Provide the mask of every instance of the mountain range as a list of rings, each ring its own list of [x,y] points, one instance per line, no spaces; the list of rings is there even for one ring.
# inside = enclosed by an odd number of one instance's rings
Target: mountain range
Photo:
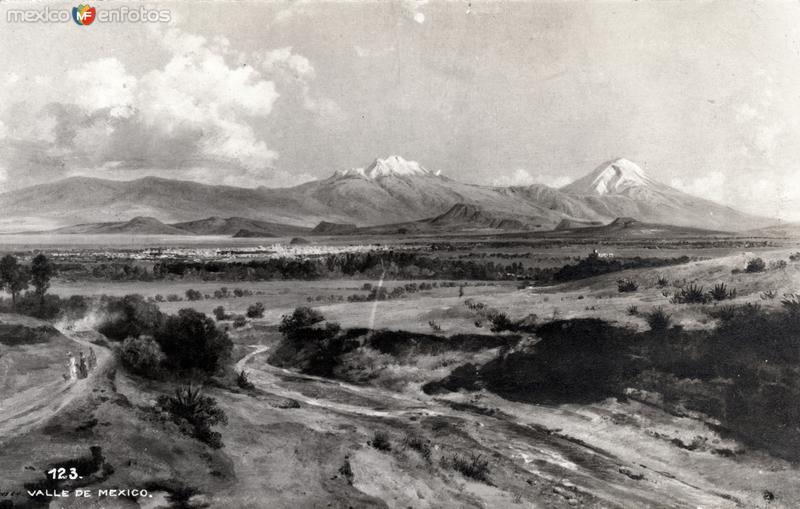
[[[543,231],[559,226],[607,224],[619,217],[632,217],[644,223],[664,224],[713,230],[736,231],[760,228],[776,223],[677,190],[655,180],[634,163],[622,158],[605,162],[589,174],[559,189],[539,184],[507,187],[474,185],[458,181],[395,155],[361,168],[335,171],[329,178],[280,189],[233,187],[151,177],[126,182],[84,177],[74,177],[0,194],[0,229],[7,231],[54,230],[60,233],[178,233],[256,236],[281,236],[305,234],[318,223],[343,224],[348,228],[380,231],[389,225],[408,231],[472,228]]]

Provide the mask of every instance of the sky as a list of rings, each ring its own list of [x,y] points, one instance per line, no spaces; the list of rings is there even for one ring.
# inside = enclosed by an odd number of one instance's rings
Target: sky
[[[330,176],[334,170],[367,166],[375,158],[396,154],[460,181],[489,185],[566,184],[614,157],[624,157],[637,163],[652,177],[675,187],[755,214],[800,221],[800,2],[490,2],[405,0],[393,2],[151,2],[126,5],[167,11],[170,21],[150,23],[10,23],[9,9],[70,9],[76,4],[13,2],[0,3],[0,98],[0,192],[77,175],[126,180],[151,175],[249,187],[284,187]],[[119,9],[124,3],[96,2],[97,11]]]

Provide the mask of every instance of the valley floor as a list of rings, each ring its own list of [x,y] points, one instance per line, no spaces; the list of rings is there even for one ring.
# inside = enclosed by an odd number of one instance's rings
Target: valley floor
[[[385,366],[371,383],[362,385],[302,374],[267,363],[281,338],[274,327],[282,314],[316,294],[354,294],[362,282],[253,283],[252,289],[273,292],[224,303],[236,311],[250,301],[265,300],[269,305],[264,318],[233,334],[238,368],[247,371],[256,389],[207,388],[228,416],[228,425],[220,428],[225,448],[214,451],[158,420],[153,410],[157,396],[171,390],[166,384],[133,377],[118,369],[109,350],[96,345],[102,366],[93,377],[68,388],[39,385],[2,401],[0,420],[0,491],[21,490],[23,485],[41,480],[49,463],[85,457],[96,444],[113,471],[93,474],[91,487],[148,487],[153,497],[32,502],[23,496],[9,497],[16,505],[0,507],[129,508],[180,507],[166,498],[167,491],[189,490],[181,507],[244,508],[387,507],[396,508],[528,507],[647,508],[790,508],[800,506],[800,468],[726,436],[703,414],[668,412],[645,394],[632,393],[627,400],[612,398],[587,404],[537,405],[508,401],[485,390],[430,396],[419,390],[424,377],[401,366]],[[643,319],[625,311],[634,304],[643,310],[662,305],[686,328],[709,328],[709,318],[697,307],[674,305],[655,283],[657,275],[673,280],[697,280],[707,287],[721,280],[738,288],[737,302],[761,301],[765,307],[778,304],[758,298],[761,291],[790,292],[800,284],[800,272],[795,265],[761,274],[730,274],[747,260],[745,253],[663,269],[631,271],[623,275],[643,282],[636,295],[618,294],[615,284],[617,273],[556,287],[517,290],[514,285],[466,286],[463,298],[452,287],[381,303],[312,302],[328,318],[348,327],[384,327],[430,333],[429,321],[438,322],[444,335],[481,332],[463,300],[474,299],[519,319],[533,312],[543,319],[595,316],[645,330]],[[474,454],[487,462],[488,482],[469,479],[440,461],[455,455],[467,458]],[[429,361],[439,379],[464,359],[442,358]],[[429,460],[407,443],[412,436],[432,445]],[[380,450],[370,444],[381,431],[388,438],[389,450]],[[786,258],[786,251],[763,255],[766,260]],[[163,303],[167,311],[194,303]],[[65,331],[67,339],[84,342],[75,332]],[[202,301],[207,313],[217,301]],[[164,290],[143,287],[144,293]],[[208,283],[200,290],[221,286]],[[481,352],[467,360],[481,360]]]

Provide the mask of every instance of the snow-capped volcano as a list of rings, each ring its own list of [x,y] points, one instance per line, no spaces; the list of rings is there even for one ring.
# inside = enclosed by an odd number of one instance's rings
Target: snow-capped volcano
[[[664,186],[647,176],[641,168],[631,161],[624,158],[619,158],[603,164],[589,174],[562,188],[562,191],[572,194],[593,195],[625,194],[633,188],[656,188]]]
[[[375,179],[390,176],[438,176],[440,172],[433,172],[425,168],[415,161],[409,161],[397,155],[393,155],[384,159],[378,158],[365,168],[359,168],[337,171],[334,176],[361,176],[370,179]]]

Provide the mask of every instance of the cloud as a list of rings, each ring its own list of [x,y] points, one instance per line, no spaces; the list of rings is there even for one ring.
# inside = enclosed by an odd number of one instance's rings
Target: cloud
[[[541,174],[531,175],[526,169],[517,169],[510,175],[503,175],[493,180],[491,185],[500,187],[521,186],[528,186],[536,184],[545,185],[556,188],[569,184],[571,181],[570,177]]]
[[[315,76],[315,69],[307,58],[286,47],[262,53],[258,67],[241,63],[254,60],[234,51],[225,37],[209,39],[171,27],[151,30],[150,35],[168,55],[164,65],[135,75],[117,58],[104,58],[88,61],[60,76],[27,76],[23,70],[15,70],[0,80],[0,92],[5,97],[0,109],[0,156],[11,174],[9,180],[20,186],[35,183],[46,173],[51,179],[76,172],[104,177],[109,171],[138,170],[189,179],[193,172],[244,185],[252,185],[288,179],[273,168],[278,156],[264,138],[265,121],[281,96],[275,82],[280,79],[283,88],[299,90],[303,98],[303,107],[329,119],[341,117],[341,109],[334,101],[312,95],[309,83]],[[307,177],[291,179],[295,183]]]
[[[712,171],[695,178],[675,178],[671,180],[669,185],[674,188],[697,197],[702,197],[720,203],[725,203],[727,196],[726,190],[727,180],[725,174],[719,171]]]
[[[268,51],[259,58],[261,68],[268,74],[273,76],[279,81],[289,86],[293,85],[297,86],[301,94],[301,104],[303,108],[314,113],[318,124],[325,125],[345,121],[345,116],[343,111],[336,101],[326,97],[314,95],[311,91],[311,81],[315,79],[317,73],[310,61],[305,57],[294,52],[292,46],[288,46]]]

